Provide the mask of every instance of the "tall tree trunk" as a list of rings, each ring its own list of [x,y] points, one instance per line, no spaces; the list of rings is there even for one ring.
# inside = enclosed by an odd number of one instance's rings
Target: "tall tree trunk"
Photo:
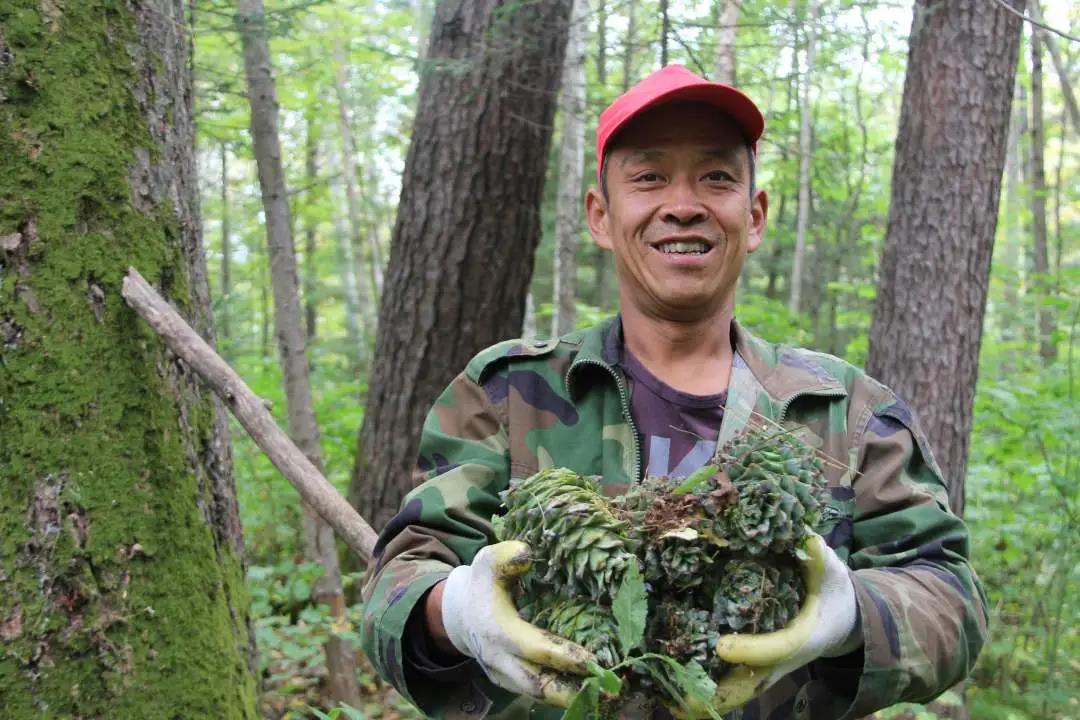
[[[219,324],[222,338],[226,341],[231,339],[230,316],[231,268],[231,237],[229,197],[228,158],[228,147],[224,141],[220,143],[221,198],[221,305],[220,320]]]
[[[555,317],[553,323],[553,336],[559,336],[571,332],[576,326],[576,261],[581,222],[586,100],[586,80],[585,71],[588,0],[571,0],[573,5],[562,76],[561,101],[562,129],[558,163],[559,183],[556,202],[554,288]]]
[[[817,0],[808,0],[808,21],[805,32],[805,60],[802,79],[800,84],[799,105],[800,126],[799,135],[799,183],[796,228],[796,240],[791,273],[789,308],[794,313],[800,312],[803,289],[803,267],[805,259],[811,204],[812,120],[811,93],[811,82],[815,68],[816,38],[820,7]]]
[[[1053,340],[1053,317],[1047,303],[1051,286],[1047,244],[1046,199],[1047,193],[1044,160],[1045,138],[1043,110],[1043,99],[1042,46],[1034,31],[1029,42],[1031,59],[1031,150],[1030,154],[1031,204],[1033,235],[1034,281],[1036,301],[1035,313],[1040,357],[1046,362],[1051,362],[1057,357],[1056,346]]]
[[[390,518],[411,486],[419,434],[425,414],[437,396],[478,349],[520,333],[525,299],[540,231],[539,212],[561,64],[564,55],[571,0],[523,3],[511,0],[445,0],[436,7],[428,64],[420,80],[419,100],[407,159],[380,313],[368,401],[349,498],[377,528]]]
[[[622,75],[622,93],[628,91],[634,80],[634,57],[636,46],[636,10],[638,0],[626,0],[625,10],[627,18],[627,28],[623,50]],[[598,163],[602,159],[597,158]]]
[[[317,223],[310,219],[304,221],[304,231],[305,237],[304,254],[303,292],[306,341],[309,346],[315,338],[317,333],[317,309],[316,294],[317,272],[316,258],[317,242]],[[306,123],[305,164],[305,178],[309,196],[314,193],[318,177],[318,132],[310,116]]]
[[[333,217],[333,223],[337,246],[337,256],[344,298],[346,339],[351,363],[354,369],[361,367],[368,357],[370,348],[368,314],[362,301],[364,291],[363,284],[363,275],[357,272],[358,265],[356,261],[352,236],[341,213],[335,210]],[[339,197],[345,197],[345,190],[341,188]]]
[[[720,0],[721,8],[718,21],[715,60],[714,81],[732,85],[736,85],[736,41],[741,0]]]
[[[256,719],[254,649],[244,586],[243,548],[223,406],[148,331],[121,299],[121,282],[128,265],[138,265],[203,336],[213,341],[210,295],[200,228],[191,100],[192,92],[184,4],[6,0],[0,7],[0,234],[0,636],[0,705],[4,719],[179,717]]]
[[[297,270],[289,206],[278,131],[278,107],[262,0],[239,0],[237,22],[242,41],[247,91],[251,109],[251,131],[265,217],[274,307],[274,323],[281,357],[290,436],[314,465],[321,470],[323,466],[318,427],[315,420],[298,290]],[[305,503],[304,508],[304,556],[322,566],[323,574],[316,583],[313,595],[316,601],[326,603],[337,621],[344,621],[345,609],[335,537],[330,527]],[[355,677],[355,659],[348,641],[334,637],[326,643],[327,675],[327,696],[333,701],[358,706],[361,700]]]
[[[1080,133],[1080,109],[1077,102],[1067,66],[1061,57],[1059,49],[1054,38],[1044,30],[1033,26],[1033,34],[1042,41],[1051,57],[1052,62],[1059,80],[1067,112],[1075,133]],[[1028,6],[1031,15],[1037,22],[1043,22],[1039,0],[1031,0]]]
[[[1023,249],[1024,244],[1023,197],[1021,174],[1022,168],[1021,149],[1022,139],[1027,133],[1027,106],[1024,86],[1017,79],[1014,85],[1014,95],[1006,144],[1005,179],[1004,247],[1005,267],[1012,275],[1007,277],[1003,289],[1003,300],[998,322],[1001,340],[1010,347],[1018,338],[1017,329],[1022,321],[1020,313],[1020,289],[1022,284],[1024,264]]]
[[[943,5],[932,0],[916,0],[896,149],[889,217],[871,331],[867,369],[910,403],[918,412],[949,486],[950,504],[958,514],[964,509],[964,482],[979,351],[1021,27],[1021,19],[1004,8],[976,0],[954,0]]]
[[[660,63],[661,67],[666,67],[669,62],[669,45],[670,27],[669,4],[668,0],[660,0],[661,27],[660,44]]]
[[[597,42],[596,67],[597,75],[597,82],[606,97],[607,78],[607,59],[608,55],[607,40],[608,18],[607,0],[596,0],[597,32],[596,30]]]

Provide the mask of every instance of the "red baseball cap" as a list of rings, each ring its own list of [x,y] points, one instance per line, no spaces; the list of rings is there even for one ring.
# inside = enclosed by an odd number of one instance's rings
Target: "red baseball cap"
[[[672,101],[696,101],[710,104],[728,115],[743,132],[752,149],[756,153],[757,142],[764,130],[764,117],[752,100],[740,91],[728,85],[707,81],[680,65],[668,65],[646,77],[614,101],[600,115],[596,136],[598,181],[606,148],[613,137],[633,118],[647,109]]]

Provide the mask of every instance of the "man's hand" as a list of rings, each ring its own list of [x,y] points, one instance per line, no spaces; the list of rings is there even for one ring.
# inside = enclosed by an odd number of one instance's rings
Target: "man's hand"
[[[803,547],[809,558],[803,562],[803,576],[806,589],[806,598],[799,613],[784,629],[771,633],[726,635],[719,640],[716,650],[718,657],[736,665],[718,684],[712,705],[715,711],[722,713],[741,706],[766,690],[789,673],[821,657],[835,657],[849,653],[861,645],[861,630],[857,622],[857,603],[853,584],[846,566],[819,535],[813,535]],[[686,717],[709,717],[708,709],[692,707]]]
[[[511,599],[510,589],[515,579],[530,568],[532,560],[529,546],[519,541],[507,541],[483,548],[469,565],[455,568],[441,587],[441,618],[428,620],[437,643],[440,623],[450,644],[459,652],[476,660],[494,683],[512,692],[532,696],[550,704],[565,707],[578,687],[559,676],[558,672],[587,675],[587,663],[596,662],[591,653],[580,646],[541,630],[521,619]]]

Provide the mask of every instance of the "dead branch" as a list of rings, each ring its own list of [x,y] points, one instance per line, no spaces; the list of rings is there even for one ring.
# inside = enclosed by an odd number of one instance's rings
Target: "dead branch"
[[[189,325],[134,268],[130,268],[123,281],[121,294],[127,302],[154,330],[174,353],[188,364],[223,401],[255,442],[304,499],[366,563],[370,563],[377,536],[371,527],[333,487],[276,423],[262,400],[244,382],[240,377]]]

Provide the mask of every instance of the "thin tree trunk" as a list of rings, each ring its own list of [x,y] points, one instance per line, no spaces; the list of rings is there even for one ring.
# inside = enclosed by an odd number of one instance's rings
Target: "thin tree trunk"
[[[736,85],[736,41],[741,0],[720,0],[721,7],[717,29],[717,35],[714,79],[719,82],[731,85]]]
[[[1001,340],[1010,347],[1018,339],[1016,331],[1021,322],[1019,313],[1024,261],[1022,249],[1024,245],[1023,196],[1021,176],[1022,166],[1021,149],[1022,139],[1027,133],[1027,106],[1024,87],[1017,78],[1014,89],[1014,98],[1008,134],[1005,167],[1005,187],[1004,242],[1005,268],[1017,275],[1007,277],[1003,289],[1003,301],[998,320]]]
[[[357,158],[347,88],[346,65],[347,60],[344,46],[339,35],[335,35],[334,44],[335,72],[335,87],[338,103],[338,126],[341,145],[344,183],[346,194],[347,210],[352,242],[355,249],[360,246],[364,237],[368,241],[373,271],[371,288],[373,304],[377,305],[382,291],[382,278],[378,268],[378,250],[377,245],[370,232],[364,233],[360,216],[360,199],[356,175]]]
[[[440,3],[435,10],[429,61],[420,80],[419,99],[405,170],[378,325],[368,400],[349,499],[378,528],[397,512],[403,495],[412,487],[419,435],[425,414],[438,395],[479,349],[521,333],[524,305],[540,230],[539,211],[571,4],[570,0],[522,3],[511,0],[472,0]]]
[[[800,312],[803,287],[803,267],[806,250],[811,204],[812,120],[811,95],[811,82],[815,67],[816,41],[819,7],[817,0],[808,0],[809,21],[806,25],[805,39],[805,62],[800,86],[799,103],[800,128],[799,133],[799,183],[796,228],[796,241],[792,266],[789,307],[794,314]]]
[[[0,264],[0,608],[0,714],[7,720],[38,718],[212,718],[256,720],[255,653],[244,584],[244,551],[235,494],[228,429],[223,407],[138,321],[119,294],[126,265],[137,261],[205,339],[215,341],[199,212],[186,3],[3,1],[0,17]]]
[[[624,93],[633,85],[634,75],[634,56],[636,45],[636,10],[638,0],[627,0],[625,7],[627,19],[627,28],[623,50],[622,75],[622,92]]]
[[[581,220],[581,191],[583,179],[586,96],[586,80],[585,73],[588,0],[572,0],[573,7],[568,33],[562,78],[561,101],[562,129],[558,163],[559,184],[556,202],[554,282],[555,317],[553,323],[553,336],[559,336],[571,332],[576,326],[576,260]]]
[[[274,307],[275,328],[281,356],[290,436],[320,472],[323,466],[318,428],[315,420],[298,293],[297,271],[289,206],[278,131],[278,104],[269,51],[265,17],[262,0],[239,0],[237,22],[241,36],[251,115],[251,130],[265,215]],[[313,598],[327,605],[337,621],[344,622],[345,608],[334,530],[304,503],[305,557],[322,565],[323,574],[316,583]],[[359,706],[361,698],[355,679],[355,658],[348,641],[333,636],[325,645],[327,664],[327,695],[333,702]]]
[[[316,259],[317,239],[316,222],[309,219],[304,222],[305,237],[303,287],[304,309],[307,345],[310,345],[317,335],[317,309],[316,294],[317,272]],[[306,124],[305,163],[305,175],[309,195],[314,193],[318,177],[318,134],[314,126],[313,120],[309,117]]]
[[[228,150],[226,143],[220,143],[221,196],[221,305],[220,320],[221,336],[226,342],[231,338],[230,315],[229,309],[231,286],[231,251],[228,164],[227,160]]]
[[[1072,85],[1066,64],[1061,57],[1059,49],[1054,39],[1046,31],[1033,26],[1033,33],[1045,46],[1051,57],[1061,88],[1069,118],[1075,133],[1080,133],[1080,111]],[[1039,22],[1043,22],[1039,0],[1030,0],[1028,7],[1033,18]]]
[[[1020,18],[1003,8],[977,0],[916,0],[894,164],[889,217],[866,369],[892,388],[916,409],[949,486],[950,505],[959,514],[964,509],[964,480],[983,322],[1021,26]]]
[[[607,31],[608,21],[607,0],[597,0],[596,4],[597,26],[597,48],[596,61],[597,79],[598,85],[602,88],[606,88],[607,82]]]
[[[660,0],[661,27],[660,46],[660,63],[661,67],[666,67],[669,62],[669,43],[670,27],[669,4],[668,0]]]
[[[368,314],[362,301],[364,291],[362,274],[357,273],[357,263],[354,253],[354,244],[346,223],[340,213],[335,211],[333,217],[333,223],[337,246],[337,255],[345,306],[345,318],[346,340],[349,350],[350,364],[356,370],[366,361],[370,351]],[[345,190],[340,189],[340,197],[345,198]]]
[[[1045,135],[1043,111],[1042,60],[1042,46],[1034,32],[1030,40],[1031,68],[1030,72],[1032,96],[1031,111],[1032,118],[1031,131],[1030,175],[1031,181],[1031,206],[1033,234],[1034,282],[1036,293],[1036,320],[1040,357],[1046,362],[1051,362],[1057,357],[1056,346],[1053,340],[1053,317],[1047,304],[1051,286],[1047,242],[1046,197],[1047,193],[1044,162]]]

